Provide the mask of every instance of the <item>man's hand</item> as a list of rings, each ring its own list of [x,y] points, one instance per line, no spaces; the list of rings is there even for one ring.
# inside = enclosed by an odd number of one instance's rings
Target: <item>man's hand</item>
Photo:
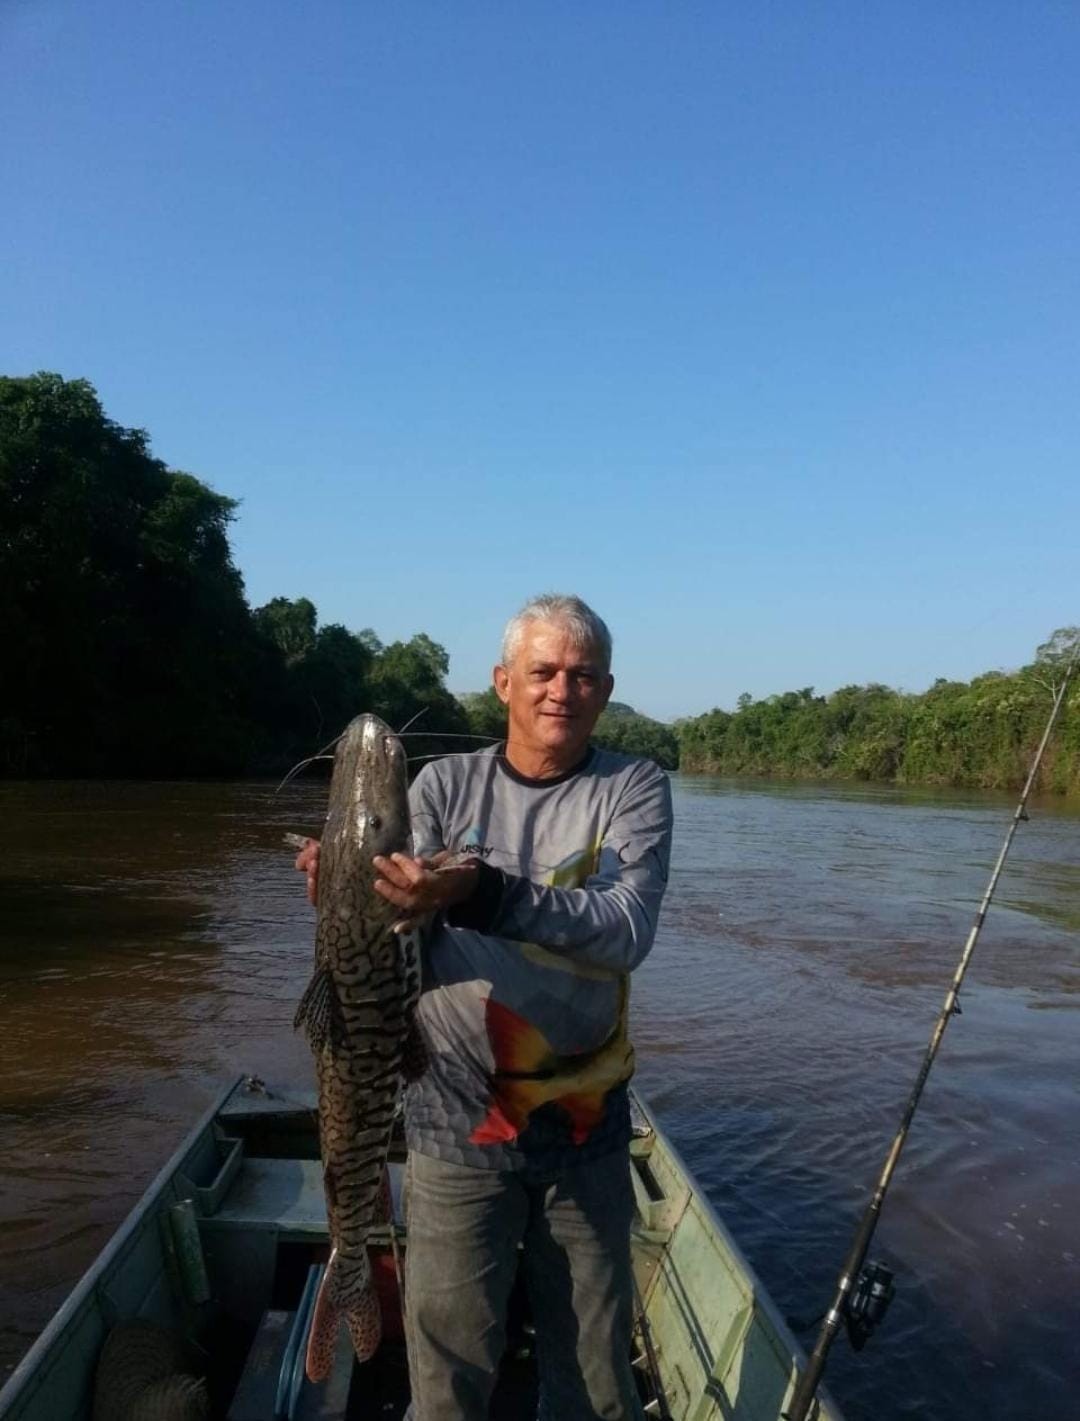
[[[414,858],[398,853],[388,857],[377,857],[372,861],[379,875],[374,885],[377,892],[403,911],[402,918],[394,924],[395,931],[408,931],[425,915],[445,909],[470,897],[477,884],[478,867],[475,861],[451,862],[453,855],[444,850],[429,858]],[[295,868],[306,874],[306,891],[311,904],[316,905],[320,850],[319,840],[307,839],[295,859]]]
[[[298,853],[294,865],[297,870],[305,872],[307,894],[310,903],[315,906],[317,897],[317,887],[320,847],[320,841],[308,838]]]
[[[445,850],[429,859],[413,858],[399,852],[387,857],[376,856],[372,861],[378,874],[374,884],[375,891],[404,912],[403,919],[394,926],[399,930],[405,930],[414,925],[415,920],[431,913],[445,910],[468,899],[475,890],[478,880],[478,864],[475,860],[449,864],[450,855]]]

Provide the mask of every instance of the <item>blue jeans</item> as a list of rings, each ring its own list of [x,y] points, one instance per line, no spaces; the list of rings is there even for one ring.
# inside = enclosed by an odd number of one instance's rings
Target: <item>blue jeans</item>
[[[535,1326],[540,1382],[539,1421],[641,1421],[642,1414],[629,1361],[633,1306],[629,1237],[634,1204],[628,1155],[625,1149],[580,1167],[553,1171],[490,1171],[410,1153],[407,1166],[406,1330],[412,1398],[411,1421],[488,1421],[488,1405],[505,1344],[506,1310],[518,1263],[518,1243],[523,1244],[525,1276]]]

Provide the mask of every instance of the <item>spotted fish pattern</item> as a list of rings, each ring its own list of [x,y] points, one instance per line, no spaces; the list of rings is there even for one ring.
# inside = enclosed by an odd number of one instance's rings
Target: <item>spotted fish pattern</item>
[[[402,1089],[406,1048],[419,989],[417,938],[391,931],[399,911],[374,891],[373,856],[411,851],[405,754],[400,741],[378,717],[364,714],[351,722],[337,746],[319,865],[314,974],[297,1010],[295,1025],[305,1030],[315,1056],[318,1086],[320,1145],[332,1253],[316,1303],[306,1360],[308,1378],[322,1381],[331,1368],[340,1323],[345,1322],[359,1360],[367,1360],[380,1345],[381,1319],[367,1248],[369,1232],[385,1218],[385,1162],[392,1124]]]

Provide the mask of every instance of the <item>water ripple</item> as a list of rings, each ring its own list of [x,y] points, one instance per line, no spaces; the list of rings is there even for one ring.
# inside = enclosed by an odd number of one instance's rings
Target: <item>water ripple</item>
[[[642,1087],[784,1312],[804,1321],[822,1310],[903,1106],[1012,809],[1003,797],[894,791],[872,787],[742,784],[684,777],[676,781],[677,839],[672,878],[656,946],[634,978],[634,1031]],[[0,823],[9,826],[0,865],[0,992],[5,1022],[0,1124],[0,1366],[11,1366],[191,1124],[229,1079],[249,1070],[284,1088],[311,1081],[311,1057],[290,1023],[310,968],[314,924],[280,835],[317,829],[325,789],[297,784],[276,798],[266,785],[0,785]],[[1025,825],[915,1125],[874,1248],[898,1270],[900,1291],[884,1329],[860,1357],[835,1347],[829,1377],[851,1421],[898,1421],[902,1417],[1000,1421],[1069,1414],[1075,1397],[1074,1339],[1080,1328],[1080,921],[1080,817],[1052,805]]]

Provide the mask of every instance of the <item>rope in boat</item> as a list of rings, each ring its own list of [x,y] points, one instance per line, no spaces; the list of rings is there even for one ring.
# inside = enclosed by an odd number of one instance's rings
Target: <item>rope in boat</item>
[[[978,909],[895,1136],[870,1199],[861,1218],[839,1276],[836,1293],[826,1314],[806,1368],[797,1382],[788,1410],[783,1414],[786,1421],[806,1421],[831,1346],[842,1323],[850,1317],[853,1290],[866,1284],[860,1277],[887,1190],[893,1176],[915,1112],[950,1018],[960,1013],[958,994],[1019,823],[1029,818],[1025,808],[1044,753],[1062,707],[1069,683],[1080,659],[1080,642],[1076,644],[1056,692],[1053,706],[997,860]]]

